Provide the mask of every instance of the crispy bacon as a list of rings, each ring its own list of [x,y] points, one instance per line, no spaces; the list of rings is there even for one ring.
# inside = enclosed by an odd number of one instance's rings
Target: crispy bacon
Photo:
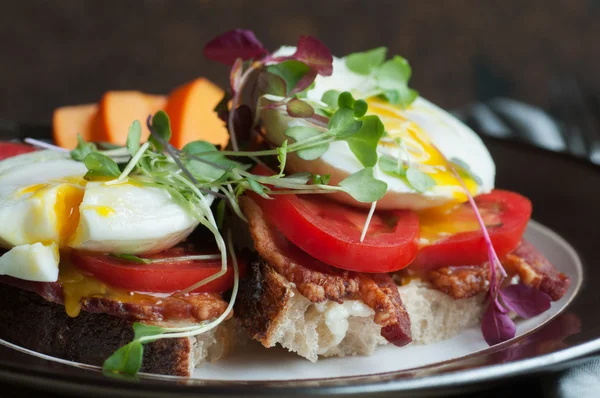
[[[240,204],[249,222],[249,227],[254,243],[255,249],[266,262],[290,282],[295,284],[299,292],[308,299],[315,303],[331,300],[341,303],[345,300],[361,300],[375,311],[374,321],[382,327],[382,336],[392,343],[398,346],[406,345],[411,341],[410,322],[409,316],[403,305],[396,286],[388,274],[372,274],[358,273],[334,268],[312,257],[295,246],[285,238],[282,234],[267,223],[259,206],[250,197],[244,197],[240,199]]]
[[[132,298],[132,302],[125,302],[107,297],[84,297],[81,301],[82,310],[93,313],[104,313],[132,321],[138,320],[149,321],[201,321],[215,318],[219,316],[225,311],[227,304],[218,293],[201,293],[187,295],[163,297],[148,296],[142,300]],[[60,304],[64,304],[62,285],[58,282],[32,282],[0,275],[0,283],[11,285],[29,291],[36,293],[48,301]]]
[[[508,272],[517,273],[521,281],[525,284],[533,287],[550,295],[553,301],[558,300],[565,295],[568,289],[570,281],[568,277],[559,271],[530,243],[523,240],[519,247],[506,257],[503,263]]]
[[[569,284],[569,278],[560,272],[528,241],[523,241],[516,249],[500,261],[510,276],[518,275],[521,282],[549,294],[554,301],[559,300],[567,291]],[[456,299],[469,298],[487,290],[488,266],[485,264],[481,266],[464,266],[439,268],[428,272],[424,277],[434,288],[447,294]]]
[[[428,280],[434,288],[444,293],[449,295],[455,299],[460,299],[472,297],[487,290],[488,266],[460,266],[458,267],[446,267],[430,271],[427,274]]]

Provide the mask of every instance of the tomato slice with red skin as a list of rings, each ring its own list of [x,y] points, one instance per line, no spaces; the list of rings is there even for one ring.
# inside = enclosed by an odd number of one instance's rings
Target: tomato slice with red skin
[[[367,211],[336,202],[322,195],[272,195],[273,199],[265,199],[253,193],[250,193],[262,209],[268,221],[290,241],[305,252],[329,265],[352,271],[374,273],[392,272],[404,268],[413,260],[418,250],[419,222],[416,213],[406,210],[383,212],[376,212],[372,217],[364,241],[360,241],[361,233],[368,215]],[[258,167],[253,171],[257,174],[271,175],[264,167]]]
[[[163,263],[145,264],[136,263],[118,258],[105,253],[73,251],[71,255],[71,260],[76,267],[90,274],[108,285],[134,291],[162,293],[170,293],[185,289],[202,280],[220,271],[221,267],[221,259],[211,260],[177,261]],[[234,272],[230,258],[226,274],[221,277],[193,291],[195,292],[223,292],[232,288],[234,280]],[[181,247],[175,247],[160,253],[148,256],[139,256],[145,258],[152,259],[176,257],[205,254],[218,254],[217,250],[210,252],[200,252]],[[245,272],[247,263],[239,254],[237,258],[241,277]]]
[[[35,151],[37,149],[30,145],[12,142],[0,142],[0,160],[8,158],[21,154]]]
[[[532,212],[531,202],[523,196],[513,192],[502,190],[495,190],[488,194],[480,195],[474,198],[486,225],[491,240],[497,254],[501,257],[509,253],[518,247]],[[478,265],[488,261],[488,252],[486,243],[481,230],[465,232],[460,232],[421,248],[415,260],[410,267],[415,269],[426,270],[449,266],[472,265]],[[461,205],[470,207],[468,202]]]

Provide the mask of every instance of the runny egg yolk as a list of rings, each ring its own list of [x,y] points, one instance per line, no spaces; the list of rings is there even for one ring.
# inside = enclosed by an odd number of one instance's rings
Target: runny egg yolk
[[[479,230],[480,227],[474,212],[469,205],[463,204],[451,203],[449,204],[424,210],[418,212],[420,232],[420,244],[432,244],[442,239],[454,234]]]
[[[145,294],[131,292],[121,289],[108,286],[92,276],[85,275],[74,266],[67,261],[62,261],[59,268],[59,281],[63,288],[65,311],[71,317],[77,317],[81,310],[82,304],[82,300],[86,298],[100,298],[105,297],[125,303],[142,303],[150,301],[154,299],[153,297]],[[63,257],[68,258],[68,256]]]
[[[69,185],[63,185],[58,189],[56,197],[55,210],[56,223],[60,241],[58,245],[62,246],[69,241],[75,232],[79,224],[80,213],[79,212],[79,207],[83,199],[84,192],[82,189]]]
[[[86,181],[79,177],[67,177],[40,184],[36,184],[23,188],[19,191],[19,195],[31,195],[30,198],[39,201],[41,205],[36,209],[35,218],[48,218],[54,221],[58,237],[58,244],[61,249],[69,244],[79,224],[80,213],[79,208],[84,196],[84,189]],[[42,205],[55,195],[54,205],[50,209],[48,214],[48,208]]]
[[[414,122],[409,120],[403,115],[398,107],[376,98],[368,98],[369,113],[379,116],[384,125],[387,136],[382,138],[379,145],[387,148],[391,155],[413,164],[418,164],[419,169],[434,179],[437,186],[454,187],[452,194],[455,200],[453,204],[465,202],[468,198],[462,186],[453,173],[447,166],[446,160],[431,142],[426,133]],[[467,176],[460,176],[471,194],[475,194],[477,190],[477,183],[471,178]]]

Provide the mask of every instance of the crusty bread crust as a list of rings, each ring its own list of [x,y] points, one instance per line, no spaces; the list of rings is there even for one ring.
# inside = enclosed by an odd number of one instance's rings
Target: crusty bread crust
[[[388,343],[381,335],[381,327],[374,322],[373,317],[352,317],[348,319],[350,326],[343,340],[338,344],[331,345],[332,337],[324,322],[324,314],[316,310],[315,304],[300,294],[293,284],[288,281],[263,260],[260,259],[251,263],[248,277],[241,286],[236,308],[236,312],[241,324],[252,338],[258,341],[265,347],[272,347],[278,344],[287,349],[314,362],[321,356],[371,355],[377,347]],[[454,299],[450,296],[435,289],[426,282],[416,280],[398,289],[411,319],[412,344],[429,344],[451,338],[479,322],[483,311],[483,294],[463,299]],[[323,352],[319,347],[329,347]]]
[[[120,347],[130,342],[133,337],[132,323],[117,317],[101,313],[90,313],[82,311],[79,316],[72,318],[67,315],[63,306],[46,300],[35,293],[0,283],[0,338],[23,347],[45,354],[77,362],[101,366],[106,358]],[[189,338],[163,339],[145,345],[142,372],[182,376],[190,376],[195,366],[207,360],[214,361],[227,353],[234,345],[233,319],[204,334]]]
[[[236,313],[240,322],[250,336],[268,348],[277,344],[315,363],[320,356],[371,355],[378,345],[387,344],[387,340],[381,336],[381,326],[375,323],[373,314],[365,317],[348,317],[349,327],[342,341],[337,343],[326,325],[325,315],[317,309],[316,305],[305,297],[288,281],[263,260],[257,260],[251,264],[248,277],[242,285],[236,307]]]

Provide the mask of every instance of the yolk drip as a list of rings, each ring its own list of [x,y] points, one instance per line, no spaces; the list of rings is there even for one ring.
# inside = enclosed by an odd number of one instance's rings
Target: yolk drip
[[[453,234],[464,232],[475,231],[480,229],[476,216],[470,206],[453,203],[425,210],[418,212],[420,227],[420,238],[422,244],[431,244]]]
[[[156,298],[150,295],[129,292],[123,289],[108,286],[92,276],[85,275],[74,266],[66,261],[62,261],[59,268],[59,281],[62,285],[63,289],[65,310],[70,317],[74,317],[78,316],[81,310],[81,301],[85,298],[100,298],[105,297],[125,303],[142,303],[150,301],[156,301]],[[63,256],[64,259],[69,256]]]
[[[379,145],[398,150],[398,156],[410,156],[410,161],[420,165],[420,169],[434,179],[437,186],[444,186],[457,187],[452,191],[456,202],[461,203],[466,201],[467,197],[460,183],[448,167],[444,158],[434,146],[425,132],[414,122],[407,119],[401,112],[399,108],[377,98],[371,98],[367,101],[369,106],[369,113],[379,116],[388,134],[387,140],[380,141]],[[477,190],[477,184],[471,177],[461,176],[471,194],[475,194]]]
[[[56,223],[61,246],[64,243],[68,242],[75,232],[79,223],[80,214],[79,211],[79,207],[83,199],[84,191],[79,188],[69,185],[62,185],[57,191],[54,209],[56,218]]]

